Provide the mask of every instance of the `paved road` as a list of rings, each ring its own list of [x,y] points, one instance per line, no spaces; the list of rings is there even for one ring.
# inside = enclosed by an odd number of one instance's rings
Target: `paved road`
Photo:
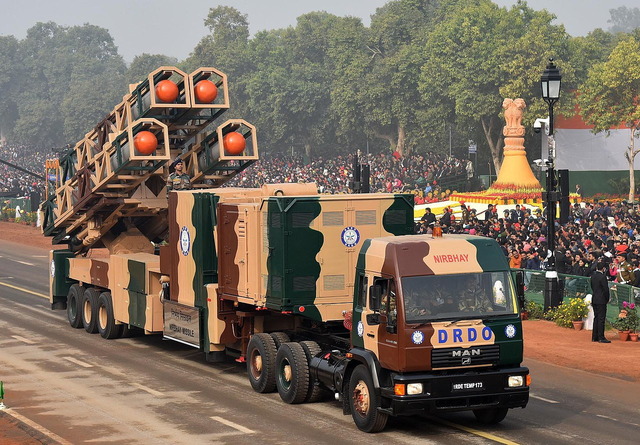
[[[69,327],[64,311],[50,311],[45,297],[48,292],[48,260],[41,250],[0,242],[0,376],[5,385],[5,401],[12,414],[32,424],[60,443],[197,444],[201,443],[268,444],[327,443],[391,444],[452,443],[600,444],[604,443],[637,444],[640,432],[640,385],[530,360],[526,362],[533,374],[532,400],[526,410],[512,410],[502,424],[489,428],[477,424],[469,412],[439,417],[421,417],[394,419],[385,432],[375,435],[360,434],[349,416],[343,416],[339,404],[329,398],[321,403],[291,406],[281,402],[277,394],[264,395],[253,392],[246,379],[244,367],[234,362],[212,365],[195,349],[154,336],[109,340]]]

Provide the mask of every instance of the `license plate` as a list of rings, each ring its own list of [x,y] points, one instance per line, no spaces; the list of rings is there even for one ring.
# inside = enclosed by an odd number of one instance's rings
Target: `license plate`
[[[483,389],[483,382],[467,382],[463,383],[453,383],[452,386],[452,390],[455,391],[465,391]]]

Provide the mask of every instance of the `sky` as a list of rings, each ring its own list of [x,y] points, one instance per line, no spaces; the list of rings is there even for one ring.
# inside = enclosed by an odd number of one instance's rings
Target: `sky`
[[[82,25],[88,23],[108,29],[121,55],[130,63],[136,55],[144,53],[159,54],[175,57],[180,60],[186,58],[195,46],[209,31],[204,25],[209,9],[221,5],[232,6],[248,16],[251,34],[267,29],[277,29],[295,25],[297,17],[308,12],[322,10],[340,16],[354,16],[362,18],[365,25],[369,25],[371,15],[388,0],[229,0],[225,1],[203,0],[36,0],[0,0],[0,9],[2,16],[0,23],[0,35],[11,35],[23,40],[28,29],[38,22],[52,21],[62,26]],[[546,9],[558,16],[557,23],[563,23],[568,33],[574,36],[584,35],[596,28],[608,28],[609,10],[621,6],[640,7],[640,0],[528,0],[529,6],[535,10]],[[492,0],[500,6],[511,6],[518,0]]]

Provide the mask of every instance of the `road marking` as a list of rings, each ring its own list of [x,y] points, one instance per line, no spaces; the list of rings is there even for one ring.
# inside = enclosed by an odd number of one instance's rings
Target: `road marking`
[[[48,258],[48,256],[46,255],[32,255],[33,258]]]
[[[23,342],[27,344],[34,344],[37,343],[33,341],[23,337],[16,335],[12,335],[13,338],[19,341]]]
[[[94,367],[93,366],[93,365],[83,362],[72,357],[67,356],[62,358],[83,367],[88,368]]]
[[[152,395],[160,397],[164,395],[163,393],[152,389],[145,386],[137,383],[133,383],[132,385],[142,390],[151,394]]]
[[[246,434],[253,434],[256,432],[236,423],[227,420],[218,416],[212,416],[211,419],[216,421],[233,428],[237,430]]]
[[[530,397],[535,399],[543,401],[549,403],[553,404],[557,404],[560,403],[560,402],[535,395],[531,394],[530,393]]]
[[[24,265],[35,266],[33,267],[37,266],[35,264],[15,259],[10,257],[0,256],[0,258],[4,258],[11,261],[19,263]]]
[[[518,443],[507,439],[502,438],[498,436],[468,427],[461,425],[439,418],[433,418],[434,421],[438,422],[443,424],[472,434],[477,435],[490,440],[507,445],[518,445]]]
[[[617,422],[618,422],[618,419],[608,416],[604,415],[596,414],[596,416],[602,418],[610,420]]]
[[[47,299],[49,299],[49,296],[41,293],[36,292],[20,287],[16,286],[0,281],[0,285],[8,287],[17,290],[37,296]]]
[[[27,425],[31,428],[61,445],[73,445],[72,443],[67,441],[61,437],[50,431],[44,427],[21,415],[16,412],[12,408],[8,408],[2,411],[11,416],[17,420]]]

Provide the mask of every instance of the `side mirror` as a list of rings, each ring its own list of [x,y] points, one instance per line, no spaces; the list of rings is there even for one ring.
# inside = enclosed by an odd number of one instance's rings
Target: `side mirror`
[[[379,311],[382,293],[382,287],[379,285],[374,285],[370,287],[370,293],[369,306],[372,311]]]

